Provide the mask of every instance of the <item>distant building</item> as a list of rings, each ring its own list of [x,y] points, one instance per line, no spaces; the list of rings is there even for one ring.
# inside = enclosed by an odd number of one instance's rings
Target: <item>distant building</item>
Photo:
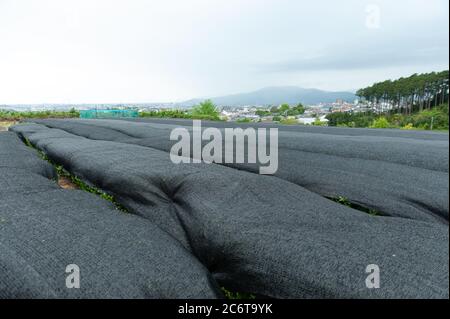
[[[311,125],[318,119],[321,121],[319,122],[324,122],[328,123],[328,119],[326,119],[326,115],[323,115],[319,117],[304,117],[298,118],[298,122],[301,124],[307,125]]]

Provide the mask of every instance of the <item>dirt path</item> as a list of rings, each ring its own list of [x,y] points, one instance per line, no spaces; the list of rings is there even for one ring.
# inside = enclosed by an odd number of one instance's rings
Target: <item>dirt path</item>
[[[17,121],[6,121],[0,120],[0,131],[7,131],[9,127],[10,126],[14,125],[18,123]]]
[[[59,176],[58,180],[58,184],[61,188],[66,189],[72,189],[70,190],[76,189],[80,189],[68,178],[63,176]]]

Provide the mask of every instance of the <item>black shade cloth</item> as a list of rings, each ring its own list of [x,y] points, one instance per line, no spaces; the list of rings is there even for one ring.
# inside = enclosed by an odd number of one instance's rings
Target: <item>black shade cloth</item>
[[[61,130],[35,124],[20,125],[12,128],[15,132],[26,137],[34,145],[45,152],[49,157],[83,179],[110,193],[132,213],[144,217],[170,234],[205,265],[219,284],[240,291],[281,298],[448,298],[448,226],[438,219],[431,218],[427,221],[395,217],[374,217],[333,202],[298,185],[277,177],[264,176],[214,164],[193,164],[175,165],[170,161],[168,153],[151,147],[135,145],[137,139],[152,139],[163,142],[155,133],[154,137],[130,137],[140,132],[140,124],[124,123],[127,134],[104,127],[105,121],[89,121],[78,127],[78,121],[45,121],[46,125],[57,126],[60,122],[75,128]],[[365,267],[370,264],[377,264],[381,271],[381,289],[367,289]],[[117,142],[105,141],[101,134],[129,135],[129,140],[112,137]],[[86,138],[68,133],[77,130]]]
[[[176,240],[146,219],[118,211],[113,204],[87,192],[60,189],[56,183],[48,178],[56,179],[56,175],[51,165],[39,158],[37,152],[25,146],[15,133],[0,133],[0,298],[216,298],[222,296],[218,286],[205,267]],[[80,269],[80,289],[70,289],[66,288],[66,266],[75,263]]]
[[[448,224],[449,203],[448,198],[448,166],[449,162],[448,141],[448,134],[425,132],[408,132],[396,130],[346,129],[335,128],[275,126],[279,129],[279,167],[276,176],[301,186],[326,197],[344,197],[354,204],[377,211],[381,214],[426,221],[434,221]],[[92,139],[112,141],[145,146],[169,152],[174,142],[169,139],[171,130],[177,127],[190,127],[193,121],[179,120],[150,120],[146,122],[108,120],[45,120],[37,122],[53,128],[58,128],[74,134]],[[258,172],[260,165],[244,163],[245,164],[225,164],[237,169]],[[203,126],[216,126],[220,128],[242,126],[230,123],[207,122]],[[256,127],[269,127],[266,125],[251,124]]]

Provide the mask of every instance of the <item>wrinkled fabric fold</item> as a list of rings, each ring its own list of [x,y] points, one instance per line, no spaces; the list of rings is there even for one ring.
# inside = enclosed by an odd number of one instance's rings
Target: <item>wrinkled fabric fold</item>
[[[82,191],[60,189],[55,181],[57,176],[53,167],[39,157],[36,151],[26,146],[15,133],[0,133],[0,298],[217,298],[222,297],[219,287],[206,268],[186,249],[176,240],[148,220],[118,211],[113,204],[95,195]],[[76,264],[80,271],[80,288],[67,288],[66,283],[66,266]]]

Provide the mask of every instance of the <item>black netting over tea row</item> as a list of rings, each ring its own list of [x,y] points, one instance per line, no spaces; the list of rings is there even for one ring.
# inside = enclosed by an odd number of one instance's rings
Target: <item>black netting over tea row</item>
[[[172,164],[168,152],[172,143],[168,137],[173,124],[94,120],[47,120],[13,127],[13,131],[26,138],[55,162],[62,165],[73,174],[114,196],[142,226],[142,232],[133,231],[136,246],[144,233],[155,239],[153,244],[167,252],[172,251],[160,242],[179,244],[176,248],[188,253],[177,262],[198,262],[197,266],[178,265],[181,269],[198,270],[197,290],[212,297],[217,285],[238,291],[279,298],[448,298],[448,145],[444,146],[445,140],[428,136],[406,137],[384,134],[379,139],[361,130],[360,135],[325,134],[321,132],[306,132],[287,129],[280,132],[280,162],[277,176],[264,176],[253,173],[252,166],[230,167],[214,164]],[[372,216],[329,200],[322,196],[342,195],[359,204],[380,210],[384,216]],[[365,267],[370,264],[378,264],[382,281],[380,289],[367,289]],[[140,255],[147,247],[129,249],[127,260],[132,266],[146,259],[150,268],[156,257]],[[429,161],[417,155],[408,159],[401,155],[403,151],[412,153],[421,145],[435,157]],[[116,237],[117,228],[129,226],[118,220],[107,226],[109,237]],[[182,284],[170,284],[176,297]],[[182,275],[186,270],[176,270],[186,281],[193,279]],[[204,274],[198,264],[203,265],[212,277]],[[350,140],[353,148],[344,147],[345,142]],[[116,254],[109,258],[123,262]],[[167,272],[174,265],[166,261]],[[161,273],[160,278],[167,281],[167,274]],[[73,216],[80,216],[74,207]],[[347,156],[353,150],[354,157]]]

